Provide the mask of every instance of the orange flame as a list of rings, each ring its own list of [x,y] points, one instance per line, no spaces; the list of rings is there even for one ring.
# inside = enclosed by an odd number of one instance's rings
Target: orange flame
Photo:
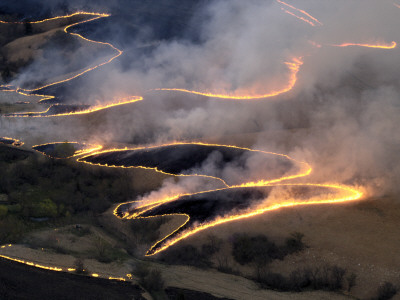
[[[299,16],[294,13],[287,10],[283,8],[281,8],[281,10],[288,14],[293,16],[300,20],[304,21],[305,22],[314,27],[315,26],[316,26],[313,22],[303,17]]]
[[[54,105],[50,106],[47,110],[40,112],[28,112],[14,113],[6,116],[9,117],[56,117],[65,116],[80,115],[87,114],[107,109],[109,108],[136,102],[143,100],[143,98],[139,96],[128,96],[130,97],[123,98],[117,101],[118,102],[113,102],[108,104],[98,105],[93,107],[89,107],[88,109],[71,112],[65,113],[55,114],[51,114],[47,115],[51,108],[58,105]]]
[[[42,151],[40,151],[36,149],[35,148],[52,144],[66,144],[64,143],[71,144],[82,144],[87,147],[83,148],[85,149],[76,150],[72,156],[66,157],[62,159],[67,159],[92,153],[92,152],[101,150],[104,147],[101,145],[93,145],[75,142],[55,142],[53,143],[49,143],[37,145],[32,146],[32,148],[44,155],[50,158],[56,159],[60,159],[59,158],[49,155]]]
[[[52,271],[65,272],[72,272],[76,271],[76,268],[69,267],[65,268],[54,266],[48,266],[33,262],[18,258],[0,254],[0,257],[11,261],[43,269]],[[132,274],[127,274],[127,279],[123,278],[124,277],[114,277],[106,275],[96,274],[98,273],[92,273],[91,276],[94,277],[99,277],[111,280],[115,280],[122,281],[131,280],[132,278]],[[12,244],[6,244],[8,245],[4,245],[0,246],[1,250],[8,247],[12,247]]]
[[[32,24],[36,24],[51,21],[61,19],[65,19],[70,18],[74,16],[81,15],[98,16],[107,17],[111,15],[102,13],[85,12],[76,12],[71,14],[62,16],[58,16],[41,20],[36,21],[18,22],[9,22],[0,20],[0,23],[7,24],[25,24],[27,23]]]
[[[281,202],[269,205],[242,213],[223,216],[218,219],[184,231],[181,235],[175,237],[154,251],[152,251],[155,247],[164,241],[188,222],[191,216],[186,215],[186,221],[182,225],[169,235],[160,240],[149,249],[147,255],[153,255],[162,251],[181,240],[198,232],[217,225],[241,219],[253,217],[269,211],[277,210],[281,208],[304,205],[327,204],[334,204],[358,200],[363,196],[362,192],[352,188],[336,184],[317,184],[309,183],[303,184],[295,183],[291,184],[282,182],[306,176],[310,174],[312,170],[310,166],[306,163],[297,161],[286,155],[233,146],[199,143],[189,143],[193,144],[236,148],[250,151],[261,152],[281,156],[300,164],[302,167],[298,173],[276,179],[245,182],[239,185],[228,185],[222,178],[201,174],[193,174],[189,175],[181,174],[172,174],[153,168],[140,166],[131,168],[137,168],[150,169],[164,174],[176,176],[197,176],[215,179],[221,181],[225,186],[225,188],[211,191],[224,190],[241,187],[284,186],[294,186],[298,185],[331,188],[339,192],[339,196],[306,201],[297,201],[294,199],[288,199]],[[273,97],[292,90],[296,83],[298,73],[303,62],[301,57],[293,59],[291,62],[286,62],[290,72],[289,81],[284,87],[264,94],[248,95],[226,94],[220,94],[207,92],[193,91],[185,89],[173,88],[162,88],[154,90],[167,91],[177,91],[216,98],[243,100],[258,99]],[[66,26],[63,30],[67,33],[78,37],[89,42],[101,44],[108,46],[117,52],[115,56],[100,64],[86,69],[75,75],[66,79],[51,83],[35,89],[25,89],[17,88],[16,92],[29,96],[38,96],[45,97],[41,100],[54,98],[54,96],[42,95],[32,93],[47,87],[66,82],[83,75],[88,72],[111,62],[116,58],[122,55],[122,51],[118,49],[109,43],[99,42],[88,39],[76,33],[69,33],[67,30],[73,26],[109,16],[105,14],[87,13],[80,13],[95,16],[92,18]],[[164,203],[176,200],[182,196],[198,194],[193,192],[192,194],[176,195],[137,207],[141,211],[131,214],[127,213],[121,218],[141,218],[140,215],[147,211]],[[83,161],[87,156],[116,151],[146,149],[171,145],[188,144],[186,143],[174,143],[171,144],[130,149],[115,149],[103,150],[97,149],[91,150],[89,154],[81,152],[80,155],[87,154],[77,160],[78,161],[94,165],[94,163]],[[297,15],[283,8],[282,10],[314,26],[323,24],[306,12],[284,2],[279,0],[277,2],[305,15],[308,19]],[[125,102],[124,101],[74,113],[60,114],[61,115],[70,115],[88,113],[114,106],[142,100],[142,97],[136,97]],[[396,47],[396,43],[392,42],[391,46],[385,45],[351,44],[333,45],[338,47],[357,46],[388,49],[392,49]],[[29,262],[0,255],[2,257],[35,266],[62,271],[62,268],[43,266]],[[50,20],[61,18],[67,18],[68,16],[58,17],[35,22],[44,22]],[[48,112],[50,108],[45,112],[39,113],[27,113],[35,115],[42,114]],[[117,208],[124,204],[121,204],[114,210],[114,214],[117,215]],[[104,165],[107,167],[120,167],[112,165]],[[210,191],[202,191],[201,193],[212,192]],[[67,268],[68,272],[73,268]],[[130,168],[121,166],[120,168]],[[91,274],[95,276],[99,274]],[[18,114],[22,116],[25,114]],[[133,202],[126,202],[125,204]]]
[[[187,217],[186,221],[178,228],[170,234],[154,244],[147,252],[146,256],[151,256],[165,250],[171,246],[184,239],[208,228],[216,226],[225,223],[238,220],[252,217],[263,214],[263,213],[276,210],[283,208],[308,205],[335,204],[358,200],[362,197],[363,193],[354,189],[345,186],[329,184],[310,184],[286,184],[287,186],[302,185],[332,188],[341,190],[343,192],[348,192],[348,195],[344,194],[338,198],[330,199],[325,199],[309,201],[302,201],[288,200],[284,202],[275,204],[262,208],[257,209],[240,215],[230,215],[222,217],[212,222],[200,224],[193,228],[187,230],[164,245],[154,251],[152,251],[155,247],[181,228],[190,220],[190,216],[186,214],[174,214],[177,215],[182,215]]]
[[[395,41],[393,41],[389,44],[382,43],[372,44],[354,43],[334,44],[330,46],[341,47],[347,47],[354,46],[371,48],[386,49],[392,49],[396,48],[397,44]]]
[[[176,91],[205,96],[207,97],[227,99],[242,100],[247,100],[267,98],[277,96],[281,94],[285,93],[293,89],[297,81],[297,75],[303,62],[301,57],[293,58],[292,62],[284,62],[288,67],[290,72],[289,81],[286,86],[280,89],[271,91],[267,93],[263,94],[249,95],[221,94],[205,92],[202,92],[184,89],[174,88],[163,88],[153,89],[156,91]]]
[[[303,166],[301,170],[296,174],[271,180],[261,180],[257,182],[247,182],[237,185],[229,185],[225,188],[199,192],[195,193],[180,194],[162,198],[150,203],[146,203],[136,207],[135,212],[131,213],[126,212],[121,218],[118,214],[118,209],[123,205],[134,203],[137,201],[131,201],[119,204],[114,210],[114,215],[119,218],[126,219],[134,219],[158,217],[159,216],[141,217],[142,214],[162,204],[174,201],[184,196],[190,196],[212,192],[244,187],[286,186],[307,186],[322,187],[334,189],[340,194],[336,197],[322,197],[316,200],[312,199],[308,201],[285,200],[282,202],[269,205],[240,214],[227,215],[208,223],[204,223],[192,228],[188,229],[178,236],[175,237],[156,250],[153,249],[188,223],[190,216],[186,214],[172,214],[175,215],[182,215],[186,217],[185,222],[175,230],[154,244],[148,251],[146,255],[149,256],[163,251],[181,240],[208,228],[224,223],[251,217],[259,215],[269,211],[277,210],[281,208],[298,206],[303,205],[330,204],[334,204],[358,200],[362,197],[363,193],[355,189],[345,186],[337,184],[319,184],[307,183],[303,184],[297,183],[283,183],[281,182],[291,180],[309,175],[313,170],[307,163],[298,161],[286,155],[241,147],[228,145],[210,144],[194,142],[192,143],[175,143],[148,147],[144,147],[129,149],[115,149],[98,151],[78,159],[78,161],[94,165],[103,165],[84,161],[90,155],[96,155],[104,153],[110,153],[123,150],[132,150],[149,149],[173,145],[182,145],[186,144],[197,145],[216,146],[240,149],[250,151],[276,155],[284,157],[297,163]],[[105,164],[106,167],[132,168],[139,168],[152,169],[158,172],[175,176],[187,176],[189,175],[172,174],[161,171],[156,168],[138,167],[132,167],[109,165]],[[189,176],[206,176],[201,174],[195,174]],[[223,180],[217,177],[207,176],[216,179]]]
[[[308,23],[313,26],[315,26],[315,22],[319,24],[319,25],[323,25],[320,21],[305,11],[297,8],[287,3],[280,0],[276,0],[277,2],[286,6],[290,8],[303,14],[309,18],[309,19],[313,20],[311,21],[306,19],[306,18],[301,17],[294,14],[295,13],[290,12],[285,9],[281,8],[281,9],[287,13],[292,15],[299,19],[300,19]]]
[[[78,25],[92,21],[102,18],[111,16],[108,14],[101,13],[83,12],[78,12],[64,16],[60,16],[46,19],[38,21],[26,22],[10,22],[0,21],[0,23],[17,24],[21,24],[28,23],[32,24],[41,23],[58,19],[66,19],[78,15],[82,15],[95,16],[86,20],[82,21],[71,24],[64,27],[64,32],[71,35],[76,36],[88,42],[104,45],[109,47],[118,53],[109,59],[104,62],[99,64],[92,67],[87,68],[77,74],[65,79],[47,84],[37,88],[32,89],[28,89],[18,88],[15,91],[20,94],[26,96],[38,96],[43,98],[40,101],[48,100],[56,97],[49,95],[38,94],[32,93],[48,87],[63,83],[70,81],[87,73],[100,67],[112,62],[113,60],[122,55],[123,51],[122,51],[111,44],[106,42],[95,41],[84,37],[80,34],[68,32],[68,29],[74,26]],[[80,112],[81,114],[96,111],[110,107],[124,104],[133,102],[132,101],[119,103],[113,105],[109,105],[92,110],[84,111]],[[18,115],[17,114],[14,116],[25,116],[24,114]]]
[[[193,145],[223,147],[248,151],[257,153],[261,153],[269,155],[273,155],[285,158],[301,166],[302,171],[298,174],[292,175],[278,179],[269,180],[269,181],[262,180],[258,182],[249,182],[243,183],[240,187],[253,186],[262,186],[279,181],[292,179],[301,177],[306,176],[311,173],[311,167],[306,162],[302,162],[294,159],[287,155],[271,152],[230,145],[212,144],[200,142],[177,142],[173,143],[159,145],[146,147],[129,148],[119,149],[110,149],[93,152],[88,155],[82,157],[77,160],[81,162],[92,165],[97,165],[106,167],[123,168],[128,168],[149,169],[166,175],[184,177],[193,177],[195,176],[200,177],[209,178],[221,181],[226,187],[238,187],[240,186],[233,186],[229,185],[221,178],[208,175],[200,174],[176,174],[165,172],[160,170],[156,167],[134,166],[119,166],[104,164],[98,164],[90,162],[84,160],[89,156],[93,156],[106,153],[110,153],[120,151],[133,151],[147,149],[147,150],[157,148],[180,145]],[[173,197],[175,200],[176,196]]]
[[[32,24],[45,22],[58,19],[64,19],[69,18],[73,16],[80,15],[84,15],[95,16],[87,20],[82,21],[71,24],[64,27],[64,32],[71,35],[76,36],[86,41],[93,43],[105,45],[110,47],[118,53],[108,60],[100,64],[90,68],[88,68],[81,72],[77,74],[66,79],[51,83],[37,88],[31,89],[17,89],[17,92],[21,92],[22,95],[28,95],[23,92],[32,92],[40,90],[45,88],[51,86],[69,81],[97,68],[109,63],[124,53],[120,50],[111,44],[109,43],[96,41],[86,38],[79,34],[75,33],[69,33],[68,29],[74,26],[78,25],[99,19],[104,17],[108,17],[111,15],[101,13],[81,12],[77,12],[72,14],[64,16],[60,16],[42,20],[39,21],[27,22]],[[8,22],[0,21],[3,23],[11,23],[22,24],[25,22]],[[41,95],[35,95],[40,96],[49,97],[53,98],[53,96]]]
[[[9,141],[12,141],[12,144],[10,144],[16,147],[19,147],[24,145],[24,142],[21,141],[17,139],[8,137],[0,137],[1,139]],[[0,143],[1,145],[1,141]]]

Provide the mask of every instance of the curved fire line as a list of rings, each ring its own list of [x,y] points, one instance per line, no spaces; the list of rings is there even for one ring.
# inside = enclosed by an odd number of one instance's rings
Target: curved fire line
[[[148,147],[144,147],[129,149],[114,149],[95,152],[78,159],[79,162],[108,167],[119,168],[139,168],[152,169],[157,172],[175,176],[187,176],[187,175],[167,173],[156,168],[151,168],[144,166],[131,166],[91,162],[89,159],[102,154],[110,154],[122,151],[147,150],[174,145],[191,145],[216,146],[277,155],[288,159],[302,165],[301,171],[293,175],[270,180],[263,180],[233,185],[224,184],[228,187],[194,193],[180,194],[163,198],[152,202],[139,205],[132,211],[122,210],[122,207],[136,203],[139,201],[132,201],[119,204],[114,210],[114,215],[119,218],[126,219],[139,219],[170,215],[182,215],[186,217],[185,222],[175,230],[155,243],[147,252],[146,255],[150,256],[165,250],[180,241],[202,230],[228,222],[248,218],[262,214],[269,211],[277,210],[281,208],[309,205],[324,204],[334,204],[358,200],[363,196],[362,192],[352,188],[340,184],[286,183],[282,182],[309,175],[313,169],[306,163],[295,160],[286,155],[268,152],[241,147],[225,145],[198,143],[174,143],[170,144]],[[184,213],[178,213],[158,214],[146,216],[146,214],[164,205],[175,203],[183,198],[204,195],[210,193],[232,191],[235,189],[242,189],[266,187],[280,187],[316,187],[335,190],[335,197],[324,198],[324,196],[317,200],[307,201],[297,201],[293,199],[288,200],[252,210],[244,211],[240,214],[228,214],[217,218],[208,222],[204,222],[188,228],[185,227],[192,220],[190,214]],[[192,174],[189,176],[206,176],[203,174]],[[211,178],[223,180],[220,178],[211,176]]]
[[[67,159],[80,156],[86,155],[95,151],[100,151],[103,147],[104,146],[75,142],[55,142],[53,143],[49,143],[36,145],[32,146],[33,149],[46,156],[53,159]],[[56,157],[51,155],[47,153],[45,149],[41,149],[46,147],[49,146],[62,145],[64,144],[80,146],[83,146],[82,149],[76,149],[73,155],[64,157]]]
[[[0,144],[11,145],[16,147],[20,147],[24,145],[24,142],[21,141],[17,139],[8,137],[0,137]]]
[[[346,194],[334,199],[323,199],[312,201],[288,201],[276,204],[243,214],[239,215],[230,215],[208,223],[201,224],[192,230],[185,231],[177,237],[162,245],[158,249],[154,248],[159,245],[183,226],[190,220],[190,215],[186,215],[187,221],[175,231],[152,246],[147,255],[153,255],[166,249],[179,241],[204,229],[224,223],[245,218],[249,218],[266,212],[282,208],[302,205],[333,204],[359,200],[362,196],[362,192],[349,187],[335,184],[315,184],[311,183],[299,184],[280,183],[283,181],[303,177],[309,175],[312,169],[304,162],[299,162],[309,167],[298,174],[273,180],[262,180],[258,182],[252,182],[229,186],[225,181],[220,178],[198,174],[185,175],[183,174],[165,174],[177,176],[200,176],[213,178],[222,181],[226,187],[220,191],[243,187],[250,188],[255,187],[278,186],[302,186],[321,187],[335,189]],[[48,99],[54,98],[54,96],[36,94],[32,93],[47,87],[69,81],[110,62],[121,55],[122,51],[118,49],[109,43],[99,42],[88,39],[76,33],[71,33],[67,30],[73,26],[95,20],[110,15],[105,14],[89,13],[82,12],[66,16],[37,21],[30,23],[38,23],[60,18],[66,18],[74,15],[83,14],[95,16],[93,18],[66,26],[63,30],[69,34],[74,35],[87,41],[106,45],[117,51],[117,54],[107,61],[93,67],[87,68],[83,71],[69,78],[60,81],[54,82],[38,88],[32,89],[24,89],[18,88],[14,91],[27,96],[39,96],[44,97],[41,101]],[[183,89],[162,88],[154,90],[173,91],[177,91],[217,98],[245,100],[252,99],[260,99],[275,96],[290,91],[294,86],[297,80],[297,74],[300,67],[303,63],[301,58],[296,58],[291,62],[286,62],[290,71],[290,79],[288,85],[282,88],[266,94],[254,95],[240,95],[218,94],[194,91]],[[121,218],[138,218],[145,213],[163,204],[174,201],[183,196],[192,196],[198,193],[193,194],[180,195],[161,200],[146,206],[146,205],[137,208],[142,210],[136,215],[127,213]],[[322,24],[307,13],[293,7],[282,1],[277,1],[304,14],[316,22]],[[394,41],[391,45],[372,45],[372,49],[373,48],[393,49],[396,45]],[[367,47],[371,45],[365,44],[343,44],[338,46],[344,47],[349,46],[360,46]],[[84,163],[84,159],[91,155],[96,155],[102,152],[98,151],[77,160]],[[154,168],[148,168],[141,165],[136,168],[152,169],[157,172],[163,172]],[[120,206],[125,204],[120,204],[113,212],[117,215]],[[204,191],[200,193],[215,192],[220,190],[213,190],[211,191]],[[121,151],[121,149],[114,149],[105,151]],[[104,165],[110,167],[114,167],[125,168],[122,166],[112,166]],[[8,91],[12,88],[9,86],[4,86]],[[245,148],[240,148],[250,151],[259,151]],[[239,148],[241,147],[218,145],[228,147]],[[289,158],[287,155],[277,154]],[[7,23],[1,20],[0,23]],[[126,204],[133,203],[128,201]],[[200,143],[191,143],[194,144],[202,144]]]
[[[118,53],[106,61],[93,67],[89,67],[74,76],[33,89],[24,89],[19,87],[14,89],[9,85],[2,85],[1,88],[5,88],[5,91],[13,91],[25,96],[38,96],[43,98],[39,102],[55,98],[55,96],[38,94],[33,93],[45,88],[66,82],[76,78],[111,62],[124,52],[110,43],[91,40],[77,33],[69,32],[68,29],[74,26],[110,16],[109,14],[88,12],[77,12],[69,15],[55,17],[37,21],[26,22],[27,23],[35,24],[60,19],[66,19],[74,16],[81,15],[94,16],[91,18],[71,24],[64,27],[64,32],[82,39],[89,42],[105,45],[115,50]],[[161,91],[173,91],[182,92],[200,95],[207,97],[216,98],[238,100],[254,100],[272,97],[285,93],[293,89],[297,81],[297,75],[303,62],[301,56],[293,59],[289,62],[285,62],[290,72],[288,84],[280,89],[274,90],[264,94],[245,95],[241,95],[222,93],[216,93],[201,91],[191,90],[180,88],[157,88],[152,90]],[[38,112],[15,113],[7,116],[9,117],[45,117],[66,116],[78,114],[86,114],[116,106],[143,100],[141,96],[131,96],[131,100],[127,101],[124,99],[117,102],[98,106],[84,110],[66,113],[54,114],[46,115],[53,106],[50,106],[46,111]],[[299,16],[282,8],[281,9],[313,25],[317,24],[322,25],[320,21],[305,11],[297,8],[281,0],[277,0],[277,2],[306,16],[309,20]],[[330,46],[341,47],[355,46],[384,49],[394,49],[397,45],[394,41],[390,44],[367,44],[347,43]],[[24,24],[25,22],[13,22],[0,21],[0,23],[15,24]]]
[[[296,199],[287,201],[256,209],[252,211],[245,212],[242,214],[235,214],[222,216],[210,222],[202,223],[187,229],[177,235],[176,234],[189,223],[191,216],[188,214],[178,214],[180,213],[154,215],[145,217],[141,217],[139,216],[160,205],[150,207],[150,209],[143,212],[134,219],[149,218],[163,216],[176,216],[180,215],[186,217],[185,222],[179,227],[171,233],[155,243],[150,247],[145,256],[151,256],[163,251],[180,241],[197,233],[206,229],[229,222],[254,217],[265,213],[283,208],[309,205],[336,204],[358,200],[364,195],[360,191],[344,186],[332,184],[317,184],[307,183],[305,184],[278,184],[264,185],[273,187],[278,186],[301,186],[322,187],[336,189],[341,192],[339,197],[332,199],[325,199],[310,201],[296,201]],[[207,191],[211,193],[215,191]],[[168,240],[171,236],[172,238]]]
[[[382,49],[389,50],[394,49],[397,47],[397,43],[394,41],[393,40],[390,44],[384,43],[369,44],[367,43],[347,43],[337,44],[333,44],[330,46],[339,47],[362,47],[378,49]]]
[[[96,112],[110,108],[123,105],[134,103],[143,100],[143,97],[135,96],[128,96],[130,97],[121,98],[118,102],[114,102],[107,104],[93,106],[86,109],[69,112],[65,113],[53,114],[49,113],[53,107],[57,108],[58,104],[52,105],[46,110],[41,112],[27,112],[15,113],[6,115],[6,117],[31,117],[35,118],[52,117],[58,117],[89,114],[95,112]]]
[[[285,62],[290,72],[289,79],[288,83],[283,87],[279,89],[268,92],[264,94],[246,95],[241,95],[227,94],[207,92],[203,92],[192,90],[176,88],[157,88],[152,91],[170,91],[181,92],[199,95],[207,97],[224,99],[237,100],[256,100],[273,97],[288,92],[293,89],[297,81],[297,76],[301,66],[303,64],[302,57],[293,58],[291,62]]]
[[[15,262],[42,269],[47,270],[61,272],[75,272],[77,268],[71,267],[50,266],[30,261],[27,261],[27,260],[0,254],[0,258],[6,259]],[[126,278],[122,277],[115,277],[103,274],[100,275],[96,273],[95,273],[88,274],[93,277],[97,277],[106,279],[120,281],[124,281],[132,279],[132,274],[126,274]],[[0,246],[0,252],[2,248],[3,249],[12,247],[12,244],[6,244],[8,245],[4,245]]]
[[[91,18],[71,24],[64,27],[64,32],[82,39],[88,42],[104,45],[110,47],[118,53],[104,62],[92,67],[89,67],[78,73],[68,78],[32,89],[16,88],[15,90],[7,89],[7,91],[14,91],[25,96],[37,96],[42,98],[39,102],[55,98],[56,96],[33,93],[45,88],[70,81],[87,73],[100,67],[112,62],[115,59],[122,55],[123,51],[117,48],[110,43],[97,41],[89,39],[77,33],[67,31],[72,27],[106,17],[110,17],[110,14],[86,12],[78,12],[64,16],[60,16],[37,21],[26,22],[27,23],[34,24],[46,22],[59,19],[66,19],[75,16],[83,15],[94,16]],[[70,114],[79,114],[89,113],[103,109],[119,105],[135,102],[136,101],[122,101],[124,102],[113,103],[105,105],[100,108],[94,108]],[[44,113],[47,111],[38,113],[34,112],[10,115],[15,117],[22,116],[29,117]],[[0,23],[9,24],[24,24],[25,22],[10,22],[0,21]],[[142,98],[134,96],[138,99],[142,100]],[[60,114],[64,116],[69,114]],[[58,115],[50,115],[54,117]],[[3,87],[9,87],[8,85]]]
[[[317,26],[315,25],[317,24],[321,26],[323,25],[320,21],[305,11],[297,8],[285,2],[280,0],[275,0],[279,3],[289,8],[299,12],[301,13],[310,19],[312,20],[309,20],[303,17],[298,16],[292,12],[289,11],[283,8],[281,8],[283,11],[289,14],[294,16],[299,19],[308,23],[313,26]]]

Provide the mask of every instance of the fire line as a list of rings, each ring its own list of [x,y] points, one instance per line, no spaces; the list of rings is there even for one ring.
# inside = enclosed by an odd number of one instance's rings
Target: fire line
[[[397,43],[394,41],[393,40],[390,44],[384,43],[371,44],[361,43],[352,43],[334,44],[330,46],[339,47],[349,47],[353,46],[362,47],[372,48],[379,49],[386,49],[388,50],[393,49],[397,47]]]
[[[336,204],[359,200],[363,196],[362,192],[354,188],[338,184],[296,183],[287,183],[292,180],[308,176],[312,171],[311,166],[305,162],[298,161],[286,155],[258,150],[227,145],[210,144],[195,142],[191,143],[176,143],[129,149],[111,149],[105,150],[99,145],[77,151],[71,157],[82,156],[76,161],[93,165],[118,168],[135,168],[150,169],[170,176],[196,176],[219,180],[224,186],[223,188],[195,193],[181,194],[163,198],[151,203],[146,203],[139,206],[132,212],[127,212],[120,216],[118,209],[123,205],[133,203],[132,201],[119,204],[114,210],[114,216],[123,219],[135,219],[157,217],[161,215],[142,217],[145,213],[166,203],[170,203],[184,196],[190,196],[219,191],[225,191],[240,188],[265,187],[293,187],[297,186],[316,187],[331,189],[337,191],[337,196],[308,201],[296,201],[296,199],[287,199],[283,201],[252,210],[246,211],[240,214],[236,213],[220,216],[214,220],[186,229],[178,235],[173,236],[190,221],[191,216],[187,214],[170,214],[174,215],[182,215],[186,217],[186,221],[178,228],[154,244],[148,251],[146,255],[150,256],[165,250],[176,243],[205,229],[225,223],[242,219],[250,218],[267,212],[289,207],[323,204]],[[274,179],[244,182],[234,185],[230,185],[222,178],[205,174],[177,174],[165,172],[154,167],[139,166],[131,167],[92,163],[86,160],[90,157],[106,153],[110,153],[118,151],[131,151],[143,149],[147,150],[172,145],[186,145],[184,144],[233,148],[279,156],[295,163],[301,167],[297,173]],[[109,16],[108,14],[82,12],[78,12],[70,15],[29,22],[33,24],[80,15],[92,16],[91,18],[65,26],[64,32],[89,42],[106,45],[117,53],[109,59],[95,66],[86,68],[82,71],[68,78],[31,89],[24,89],[19,87],[14,90],[10,85],[0,86],[7,91],[14,91],[22,95],[43,97],[41,101],[54,98],[54,96],[37,94],[41,89],[67,82],[107,64],[122,55],[123,51],[108,43],[91,40],[77,33],[69,32],[71,27]],[[289,70],[289,79],[286,85],[270,92],[251,95],[243,95],[206,92],[176,88],[160,88],[152,90],[159,91],[174,91],[195,94],[215,98],[242,100],[260,99],[272,97],[285,93],[293,89],[297,81],[297,75],[303,63],[302,56],[285,63]],[[143,100],[141,96],[132,96],[113,103],[102,105],[76,112],[46,115],[53,106],[42,112],[17,113],[11,116],[26,117],[41,117],[66,116],[91,113],[111,107]],[[282,1],[276,0],[281,4],[306,16],[302,17],[282,7],[283,11],[313,26],[323,24],[308,13]],[[355,46],[386,49],[394,49],[397,45],[394,41],[390,44],[357,44],[347,43],[331,46],[342,47]],[[49,267],[6,256],[0,255],[1,257],[41,268],[57,271],[73,271],[73,268],[64,269],[56,267]],[[117,278],[109,277],[109,279],[123,280],[124,278]],[[96,272],[91,276],[99,276]],[[18,24],[23,24],[23,22],[14,22]],[[8,23],[1,20],[0,23]]]
[[[295,85],[297,81],[297,75],[303,62],[301,57],[298,57],[289,62],[284,63],[288,66],[289,72],[290,70],[289,80],[286,86],[285,86],[280,89],[274,90],[264,94],[248,95],[223,94],[207,92],[203,92],[191,90],[176,88],[158,88],[152,90],[159,91],[172,91],[181,92],[199,95],[214,98],[228,99],[237,100],[253,100],[274,97],[292,90]]]
[[[268,152],[235,146],[213,144],[195,143],[176,143],[156,146],[135,148],[131,149],[118,149],[104,150],[91,153],[78,159],[79,162],[108,167],[121,168],[148,168],[166,174],[176,176],[183,176],[180,174],[174,174],[166,173],[155,168],[150,168],[142,166],[137,166],[133,167],[110,165],[101,163],[93,163],[87,160],[87,158],[106,153],[110,153],[118,151],[129,151],[143,149],[149,150],[155,148],[173,145],[197,145],[216,146],[241,149],[251,151],[278,155],[291,160],[303,166],[299,172],[293,175],[283,177],[271,180],[262,180],[255,182],[247,182],[237,185],[228,185],[225,188],[194,193],[182,194],[166,197],[150,203],[146,203],[136,207],[133,212],[126,212],[121,216],[118,209],[123,205],[136,203],[132,201],[119,204],[114,210],[114,215],[119,218],[124,219],[137,219],[157,217],[163,215],[146,216],[142,218],[142,215],[157,207],[166,203],[170,203],[182,197],[240,188],[261,187],[280,187],[278,186],[291,187],[301,186],[310,187],[317,187],[331,189],[337,191],[337,196],[324,198],[322,195],[321,199],[308,201],[285,200],[280,203],[271,204],[261,208],[245,212],[241,214],[236,214],[221,216],[214,221],[203,223],[188,229],[168,240],[166,240],[172,236],[189,222],[191,216],[187,214],[166,214],[169,215],[180,215],[185,216],[186,221],[175,230],[155,243],[148,251],[146,255],[149,256],[156,254],[165,250],[176,243],[205,229],[225,223],[255,216],[271,211],[277,210],[282,208],[309,205],[326,204],[335,204],[359,200],[363,194],[362,192],[350,187],[338,184],[289,183],[285,182],[298,178],[304,177],[310,174],[312,169],[307,163],[294,160],[287,155]],[[201,174],[189,175],[192,176],[205,176]]]
[[[284,10],[285,12],[290,14],[312,25],[312,26],[316,26],[314,22],[318,23],[319,25],[323,25],[320,21],[305,11],[297,8],[285,2],[280,0],[276,0],[277,2],[303,14],[313,21],[310,21],[302,17],[300,17],[286,10]]]

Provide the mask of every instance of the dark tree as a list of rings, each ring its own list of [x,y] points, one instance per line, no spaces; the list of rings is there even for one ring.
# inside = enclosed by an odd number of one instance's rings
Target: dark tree
[[[31,23],[27,22],[24,23],[25,34],[27,35],[31,35],[32,33],[33,32]]]

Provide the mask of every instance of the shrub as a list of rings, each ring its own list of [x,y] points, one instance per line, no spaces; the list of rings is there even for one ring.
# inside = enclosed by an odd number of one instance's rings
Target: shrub
[[[304,234],[299,232],[293,232],[290,237],[285,240],[285,244],[287,253],[289,254],[301,251],[305,248],[305,246],[302,240],[304,238]]]
[[[304,288],[310,285],[310,279],[309,272],[306,268],[306,270],[296,270],[292,272],[291,273],[287,281],[287,289],[299,292]]]
[[[201,250],[202,254],[206,256],[210,256],[216,253],[220,250],[222,243],[222,239],[219,238],[214,235],[211,234],[207,236],[208,243],[202,245]]]
[[[15,204],[11,205],[8,205],[8,212],[13,213],[18,213],[22,211],[22,206],[19,204]]]
[[[126,254],[124,253],[119,249],[114,247],[109,243],[103,239],[99,237],[97,237],[94,242],[93,253],[94,251],[94,258],[100,262],[105,263],[109,263],[114,261],[121,260],[120,261],[126,258]]]
[[[221,272],[228,273],[234,273],[234,272],[231,266],[229,266],[228,259],[225,255],[219,255],[217,258],[217,270]]]
[[[155,292],[163,291],[164,287],[164,281],[162,277],[162,275],[160,271],[156,269],[151,269],[146,265],[143,263],[138,263],[135,267],[133,271],[133,275],[134,273],[139,279],[139,284],[148,291],[152,294]]]
[[[78,274],[87,274],[88,272],[88,271],[84,265],[84,260],[79,258],[77,258],[74,263],[75,272]]]
[[[356,284],[356,279],[357,277],[355,273],[352,273],[346,277],[348,287],[347,290],[349,293],[350,291]]]
[[[281,259],[284,257],[284,253],[273,242],[269,241],[266,236],[260,235],[253,237],[249,237],[245,235],[235,235],[233,241],[232,254],[234,258],[239,264],[244,265],[253,262],[259,265],[264,265],[268,263],[274,259]]]
[[[281,274],[273,273],[256,265],[255,274],[255,279],[262,288],[276,289],[282,291],[294,291],[299,292],[307,288],[310,288],[316,290],[330,290],[335,291],[343,288],[343,277],[346,271],[346,270],[337,266],[329,266],[327,265],[322,268],[316,268],[312,269],[308,268],[304,269],[298,269],[294,271],[287,277],[282,276]]]
[[[390,299],[397,294],[398,289],[390,282],[385,282],[385,283],[381,285],[378,289],[377,293],[377,297],[372,299],[382,300],[386,300]]]
[[[39,218],[42,217],[56,217],[58,213],[57,206],[53,201],[47,198],[46,198],[41,201],[36,203],[32,203],[32,204],[30,208],[30,216]]]
[[[257,282],[259,283],[260,287],[265,288],[270,288],[280,290],[287,290],[287,279],[283,276],[280,274],[271,272],[267,270],[261,268],[257,268],[256,277]]]
[[[0,205],[0,218],[2,218],[6,216],[8,212],[8,207],[5,205]]]
[[[330,269],[330,273],[329,288],[332,290],[338,290],[343,288],[343,279],[346,272],[346,270],[340,267],[336,266],[332,266]]]

